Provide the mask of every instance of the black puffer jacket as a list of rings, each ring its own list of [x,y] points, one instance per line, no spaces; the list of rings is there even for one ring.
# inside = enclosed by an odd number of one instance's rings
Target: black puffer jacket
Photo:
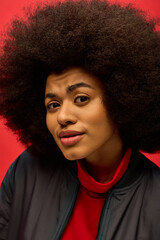
[[[69,162],[68,166],[46,169],[41,166],[38,160],[33,157],[29,152],[25,151],[10,167],[1,186],[0,195],[0,239],[17,240],[56,240],[60,239],[73,210],[76,199],[79,186],[79,181],[77,177],[76,162]],[[127,171],[123,177],[107,194],[101,217],[97,238],[99,240],[160,240],[160,169],[139,153],[133,153]]]

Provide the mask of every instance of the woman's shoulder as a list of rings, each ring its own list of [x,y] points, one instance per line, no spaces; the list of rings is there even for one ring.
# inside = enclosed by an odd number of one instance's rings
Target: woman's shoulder
[[[41,211],[41,206],[48,206],[48,201],[53,203],[55,200],[55,204],[53,204],[54,212],[57,207],[56,202],[59,201],[59,196],[63,195],[63,205],[65,203],[67,196],[72,196],[73,192],[77,185],[75,180],[76,176],[74,173],[73,168],[67,165],[66,166],[52,167],[44,167],[48,164],[41,164],[40,159],[32,154],[26,150],[11,164],[3,181],[0,190],[0,239],[6,239],[9,227],[11,232],[15,232],[16,228],[16,232],[18,232],[22,221],[24,220],[23,217],[27,215],[29,211],[37,209],[38,213]],[[11,240],[12,239],[18,239],[12,236]],[[43,162],[47,161],[47,157],[44,161]],[[16,223],[15,220],[15,215],[16,217]]]
[[[139,160],[141,161],[141,165],[144,171],[144,173],[145,173],[150,176],[151,182],[154,181],[155,181],[155,182],[160,184],[160,168],[153,162],[144,155],[144,154],[141,153],[139,154],[140,156]]]
[[[66,162],[62,162],[60,158],[59,161],[61,164],[58,165],[54,163],[56,156],[56,155],[51,157],[47,156],[39,157],[32,154],[29,150],[25,150],[25,151],[21,153],[18,157],[10,166],[4,179],[12,178],[12,182],[16,183],[17,182],[25,180],[25,181],[30,179],[30,183],[34,178],[41,178],[48,179],[49,176],[54,176],[59,175],[64,176],[64,172],[69,173],[67,172],[72,172],[73,174],[76,172],[76,168],[75,163],[71,164],[66,160]]]

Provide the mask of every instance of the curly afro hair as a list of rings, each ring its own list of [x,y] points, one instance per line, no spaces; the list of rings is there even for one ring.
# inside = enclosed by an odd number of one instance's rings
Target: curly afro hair
[[[135,9],[132,5],[123,6],[116,4],[111,4],[106,1],[95,0],[87,1],[83,0],[81,1],[68,1],[61,3],[48,3],[37,6],[28,10],[26,15],[23,19],[18,18],[14,20],[8,30],[5,38],[3,42],[3,49],[0,58],[0,114],[7,119],[7,124],[13,131],[17,133],[22,143],[29,147],[32,152],[41,156],[58,153],[58,148],[53,139],[46,126],[45,120],[46,110],[44,104],[44,100],[45,82],[48,75],[52,73],[60,73],[68,68],[75,67],[80,67],[99,78],[104,86],[105,98],[105,104],[113,120],[118,127],[125,144],[133,148],[148,152],[154,152],[160,149],[160,38],[159,33],[154,29],[157,23],[155,19],[148,19],[143,11]]]

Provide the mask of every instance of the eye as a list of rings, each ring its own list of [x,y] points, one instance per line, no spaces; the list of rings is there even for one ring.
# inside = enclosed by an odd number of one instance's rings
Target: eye
[[[85,96],[79,96],[77,97],[76,97],[74,102],[79,104],[84,103],[86,103],[89,99],[89,97]]]
[[[57,109],[60,105],[60,104],[56,102],[51,102],[53,103],[49,103],[47,106],[47,109],[50,111],[54,110],[52,111],[56,110],[56,107]]]

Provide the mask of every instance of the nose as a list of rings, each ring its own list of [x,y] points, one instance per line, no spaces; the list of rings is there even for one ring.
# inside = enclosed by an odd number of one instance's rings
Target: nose
[[[58,112],[57,119],[58,123],[63,126],[65,126],[69,124],[73,124],[77,122],[77,119],[74,113],[74,111],[73,106],[71,106],[68,104],[65,104],[61,105],[61,106]]]

